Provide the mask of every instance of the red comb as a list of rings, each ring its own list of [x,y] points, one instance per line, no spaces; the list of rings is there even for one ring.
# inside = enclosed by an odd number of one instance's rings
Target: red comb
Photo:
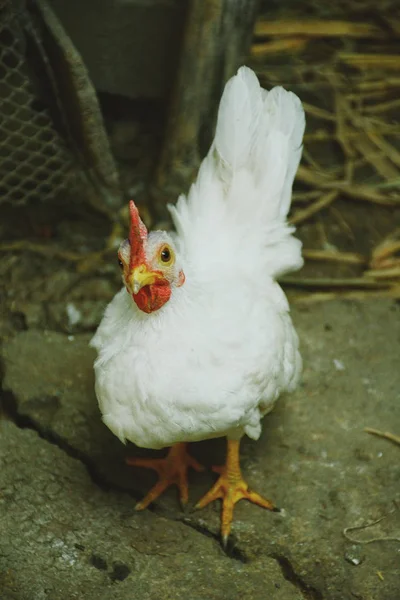
[[[147,239],[147,228],[140,218],[138,210],[133,201],[131,200],[129,204],[130,212],[130,218],[131,220],[130,225],[129,240],[131,249],[130,260],[130,268],[145,262],[145,255],[144,244]]]

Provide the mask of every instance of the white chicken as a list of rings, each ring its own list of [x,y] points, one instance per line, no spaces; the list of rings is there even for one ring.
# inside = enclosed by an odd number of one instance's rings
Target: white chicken
[[[124,286],[111,302],[91,344],[99,352],[95,364],[96,392],[104,422],[122,442],[128,440],[141,447],[156,449],[172,446],[164,459],[128,459],[129,464],[156,469],[160,480],[136,508],[143,509],[173,483],[178,486],[182,503],[188,500],[187,473],[189,466],[199,471],[202,467],[187,452],[187,442],[227,436],[228,444],[226,466],[214,469],[220,473],[219,480],[196,506],[200,508],[217,498],[222,498],[222,539],[226,543],[231,527],[234,504],[244,498],[273,511],[273,504],[248,488],[241,475],[239,457],[240,438],[245,434],[256,441],[260,435],[262,417],[271,410],[280,393],[295,389],[301,369],[298,339],[290,318],[287,299],[275,278],[302,266],[301,242],[292,236],[294,229],[286,221],[291,199],[292,184],[300,160],[305,122],[303,109],[297,96],[277,86],[269,92],[262,89],[254,73],[243,66],[226,85],[220,104],[215,138],[187,197],[181,195],[176,206],[170,208],[177,234],[155,231],[148,234],[134,204],[130,203],[131,225],[129,238],[120,245],[119,258]]]

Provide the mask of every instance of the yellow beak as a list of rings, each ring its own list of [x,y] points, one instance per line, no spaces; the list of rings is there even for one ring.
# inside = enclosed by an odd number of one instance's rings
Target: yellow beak
[[[142,287],[153,284],[156,280],[160,278],[159,274],[148,270],[146,265],[142,264],[134,268],[129,276],[128,280],[130,286],[133,291],[133,294],[137,294]]]

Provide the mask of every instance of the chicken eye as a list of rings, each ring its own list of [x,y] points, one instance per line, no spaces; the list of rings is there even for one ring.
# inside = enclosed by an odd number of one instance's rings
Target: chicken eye
[[[122,261],[119,257],[118,259],[118,264],[121,269],[123,269],[123,265],[124,266]]]
[[[160,257],[162,262],[167,263],[171,260],[171,253],[168,247],[164,247],[161,251],[160,253]]]

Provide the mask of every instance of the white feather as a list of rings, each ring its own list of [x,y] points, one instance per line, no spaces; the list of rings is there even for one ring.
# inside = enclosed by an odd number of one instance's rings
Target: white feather
[[[214,144],[217,152],[221,160],[231,172],[232,176],[245,166],[256,144],[257,132],[262,116],[263,103],[257,78],[251,70],[241,68],[237,76],[229,81],[226,86],[220,104],[218,122]]]
[[[301,368],[297,337],[290,318],[286,298],[274,278],[279,274],[301,266],[300,242],[292,237],[293,229],[286,224],[293,180],[301,154],[301,140],[304,128],[304,113],[296,96],[277,87],[268,93],[261,89],[253,72],[243,67],[227,84],[220,105],[215,140],[187,197],[182,196],[171,210],[176,228],[177,253],[186,277],[185,285],[173,289],[170,300],[159,310],[151,314],[141,313],[124,289],[118,293],[108,307],[92,343],[99,353],[95,364],[96,391],[104,421],[122,441],[128,439],[140,446],[159,448],[180,441],[192,441],[227,435],[236,437],[246,433],[255,439],[261,434],[261,417],[271,409],[280,393],[295,388]]]
[[[305,124],[304,111],[297,96],[278,87],[268,92],[260,88],[257,78],[249,68],[242,67],[236,76],[227,83],[220,104],[215,139],[208,154],[201,167],[197,181],[192,187],[187,198],[181,196],[176,207],[169,207],[182,244],[182,252],[197,266],[200,262],[205,269],[204,243],[207,239],[209,261],[214,262],[216,254],[223,248],[226,254],[234,252],[248,270],[250,262],[255,264],[256,269],[274,277],[302,266],[301,243],[291,236],[295,229],[287,225],[286,219],[290,206],[292,184],[301,156],[302,140]],[[237,243],[240,239],[241,244],[238,256]]]

